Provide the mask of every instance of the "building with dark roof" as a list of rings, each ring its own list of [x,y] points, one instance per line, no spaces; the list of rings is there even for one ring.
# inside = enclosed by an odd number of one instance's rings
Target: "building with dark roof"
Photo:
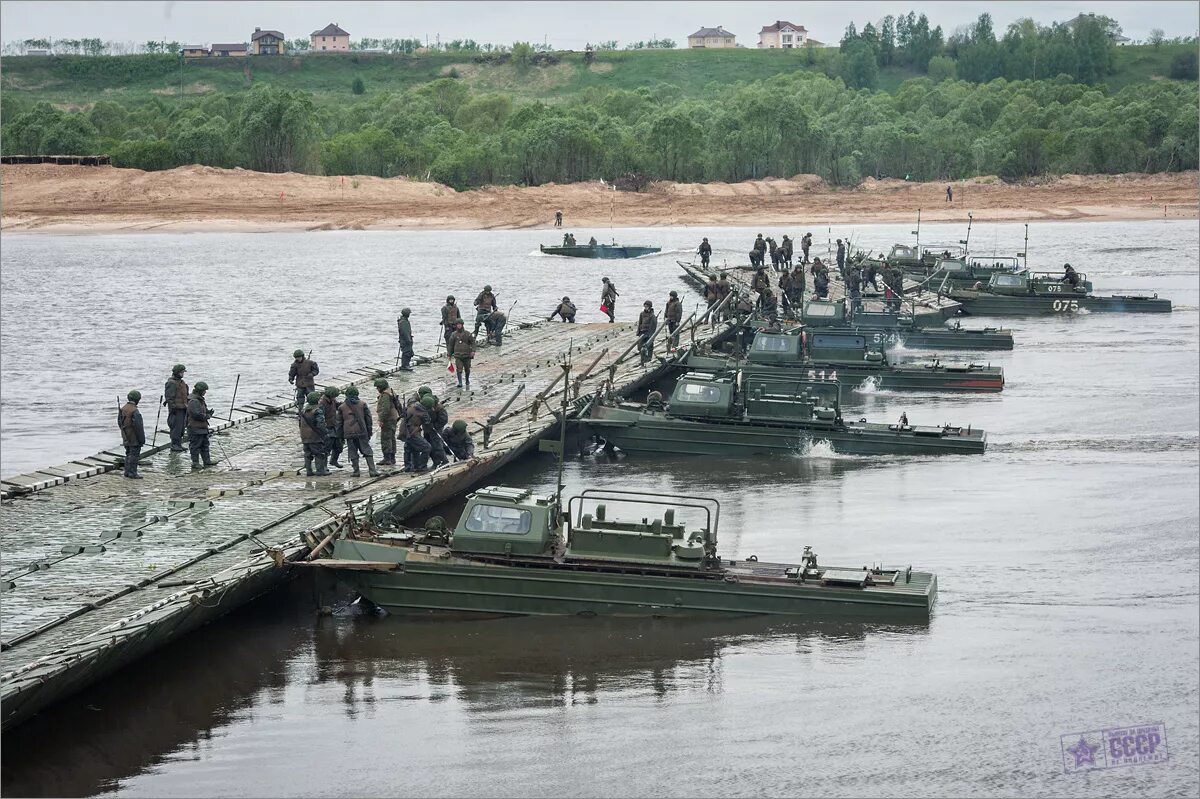
[[[284,53],[286,48],[286,41],[283,33],[275,30],[266,30],[256,27],[251,37],[250,48],[250,53],[254,55],[280,55]]]
[[[312,52],[325,52],[337,51],[342,52],[349,51],[349,33],[338,26],[336,22],[331,23],[321,30],[315,31],[311,34],[311,43],[310,48]]]
[[[213,43],[210,48],[210,56],[217,57],[232,57],[245,56],[249,53],[246,43]]]
[[[759,33],[758,49],[783,49],[798,48],[806,45],[808,41],[808,32],[804,26],[781,20],[776,20],[772,25],[764,26]]]
[[[736,36],[719,25],[714,28],[702,27],[696,32],[688,36],[688,48],[731,48],[736,47]]]

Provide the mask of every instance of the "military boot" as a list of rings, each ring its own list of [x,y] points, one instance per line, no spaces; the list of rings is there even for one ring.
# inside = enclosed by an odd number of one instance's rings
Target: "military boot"
[[[327,467],[327,455],[321,455],[316,457],[316,467],[315,476],[328,476],[330,473]]]
[[[314,476],[313,465],[313,461],[314,457],[310,454],[305,454],[304,458],[305,464],[306,476],[310,477]]]
[[[372,455],[366,455],[365,457],[368,467],[368,475],[374,477],[380,476],[380,473],[377,469]]]
[[[351,476],[356,477],[360,476],[359,459],[357,453],[351,453],[351,463],[352,469]]]

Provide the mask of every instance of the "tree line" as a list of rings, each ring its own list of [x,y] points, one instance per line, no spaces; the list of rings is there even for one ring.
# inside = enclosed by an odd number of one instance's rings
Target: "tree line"
[[[1193,82],[1160,81],[1132,86],[1114,94],[1067,78],[1010,81],[999,77],[985,84],[922,77],[905,81],[894,94],[849,88],[841,78],[803,71],[711,90],[702,100],[688,97],[668,83],[634,90],[587,89],[560,103],[518,102],[505,92],[477,93],[459,79],[442,78],[406,91],[346,95],[346,101],[319,107],[310,94],[259,84],[239,95],[215,93],[182,103],[157,96],[135,107],[104,99],[82,112],[63,111],[44,102],[29,106],[11,91],[0,96],[3,150],[11,154],[111,154],[115,165],[154,170],[189,164],[334,175],[368,175],[433,180],[461,189],[483,185],[612,180],[625,175],[689,182],[728,181],[813,173],[836,185],[853,186],[865,177],[937,180],[996,174],[1008,180],[1050,174],[1178,171],[1198,168],[1197,87]]]

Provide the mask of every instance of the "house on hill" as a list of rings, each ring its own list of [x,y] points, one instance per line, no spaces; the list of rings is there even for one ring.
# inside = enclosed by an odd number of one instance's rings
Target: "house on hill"
[[[254,55],[280,55],[285,52],[286,40],[281,32],[273,30],[266,30],[256,27],[251,37],[250,52]]]
[[[736,36],[719,25],[714,28],[701,28],[696,32],[688,36],[688,48],[731,48],[736,47]]]
[[[180,51],[181,56],[185,58],[202,58],[209,56],[209,49],[203,45],[196,45],[186,44],[181,46]]]
[[[311,34],[311,52],[332,51],[349,51],[349,33],[341,28],[335,23],[331,23],[321,30],[315,31]]]
[[[803,47],[808,43],[808,33],[805,27],[786,21],[776,20],[772,25],[764,26],[759,33],[758,49],[787,49]]]
[[[233,57],[246,56],[248,52],[246,43],[212,43],[209,54],[214,57]]]

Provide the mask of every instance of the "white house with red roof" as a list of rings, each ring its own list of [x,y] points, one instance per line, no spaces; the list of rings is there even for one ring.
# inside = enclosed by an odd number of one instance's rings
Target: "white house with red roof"
[[[786,49],[804,47],[808,41],[808,32],[804,26],[785,21],[777,20],[772,25],[764,26],[759,33],[758,49]]]

